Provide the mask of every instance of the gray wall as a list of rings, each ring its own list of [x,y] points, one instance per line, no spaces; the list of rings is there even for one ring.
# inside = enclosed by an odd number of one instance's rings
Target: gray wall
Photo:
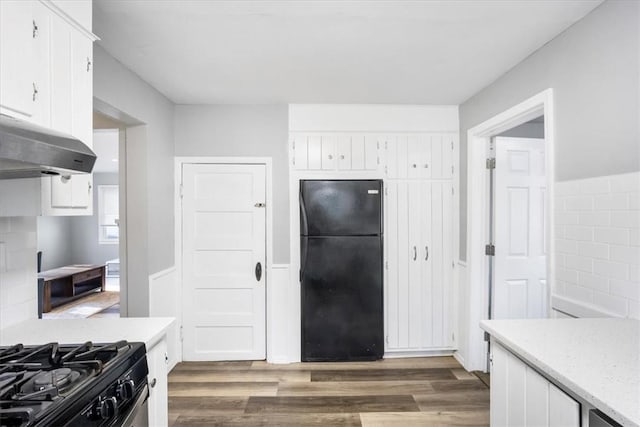
[[[639,31],[640,2],[632,1],[609,0],[505,74],[495,82],[472,97],[460,106],[461,166],[460,258],[466,259],[466,192],[467,130],[547,88],[553,88],[555,115],[555,175],[557,181],[562,181],[636,171],[640,170],[639,69]]]
[[[516,127],[503,132],[497,136],[509,137],[528,138],[544,138],[544,123],[536,122],[528,122],[520,125]]]
[[[126,167],[127,179],[127,240],[128,260],[127,271],[128,277],[127,300],[122,303],[124,313],[130,316],[148,316],[148,276],[174,265],[174,220],[173,127],[173,104],[165,97],[114,58],[97,43],[94,50],[94,101],[103,106],[107,106],[139,121],[143,125],[127,129]],[[100,34],[100,22],[96,22],[95,34]]]
[[[289,263],[289,211],[288,150],[287,146],[288,134],[288,105],[227,105],[205,106],[177,105],[175,109],[175,156],[224,156],[271,157],[273,168],[273,187],[274,263]]]
[[[42,271],[47,270],[75,263],[73,256],[72,240],[73,240],[71,223],[72,217],[40,216],[37,219],[37,245],[38,251],[43,251],[42,262]]]
[[[72,258],[75,263],[90,264],[104,264],[105,262],[119,257],[119,246],[116,244],[100,244],[98,227],[99,215],[98,199],[99,195],[98,187],[101,185],[112,184],[118,185],[118,173],[95,173],[93,182],[94,188],[93,196],[94,216],[70,217],[72,241],[71,245],[72,249]]]

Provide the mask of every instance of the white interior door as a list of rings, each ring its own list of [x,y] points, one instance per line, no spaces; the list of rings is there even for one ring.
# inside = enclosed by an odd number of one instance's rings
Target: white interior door
[[[183,244],[183,358],[188,361],[209,360],[254,360],[265,359],[265,282],[266,215],[264,205],[266,201],[266,169],[264,165],[210,164],[184,164],[182,176],[183,187],[182,216]],[[260,278],[257,271],[259,267],[263,271]]]
[[[543,139],[508,138],[496,137],[495,142],[496,161],[495,176],[495,206],[494,221],[495,237],[493,318],[499,319],[512,318],[537,318],[546,316],[546,265],[545,242],[545,204],[546,190],[545,167],[545,146]]]

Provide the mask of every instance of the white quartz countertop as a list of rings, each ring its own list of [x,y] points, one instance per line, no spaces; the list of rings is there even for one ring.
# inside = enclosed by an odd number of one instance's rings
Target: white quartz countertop
[[[596,318],[579,319],[484,320],[480,324],[481,328],[488,332],[497,341],[532,366],[623,425],[628,426],[640,426],[640,321],[632,319]]]
[[[103,343],[124,340],[135,342],[144,342],[148,350],[161,340],[167,329],[176,320],[173,318],[156,317],[152,318],[106,318],[84,319],[51,319],[43,320],[39,319],[29,320],[0,330],[0,345],[6,346],[21,343],[27,345],[44,344],[50,342],[58,342],[62,344],[74,344],[89,341],[96,343]]]

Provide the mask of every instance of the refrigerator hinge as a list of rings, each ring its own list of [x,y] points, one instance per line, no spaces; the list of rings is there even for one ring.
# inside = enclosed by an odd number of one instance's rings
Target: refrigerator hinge
[[[494,158],[489,158],[487,159],[486,160],[486,169],[495,169],[496,167],[496,159]]]
[[[490,256],[495,256],[495,246],[492,244],[487,244],[485,247],[485,255]]]

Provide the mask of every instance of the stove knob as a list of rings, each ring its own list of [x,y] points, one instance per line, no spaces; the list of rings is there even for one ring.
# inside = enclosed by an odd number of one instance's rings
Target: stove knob
[[[114,417],[117,413],[117,399],[114,397],[111,397],[100,400],[97,404],[96,407],[96,414],[101,418],[106,420]]]
[[[117,397],[121,400],[127,400],[132,398],[134,394],[135,388],[135,384],[133,380],[125,380],[119,384],[116,388],[116,393]]]

